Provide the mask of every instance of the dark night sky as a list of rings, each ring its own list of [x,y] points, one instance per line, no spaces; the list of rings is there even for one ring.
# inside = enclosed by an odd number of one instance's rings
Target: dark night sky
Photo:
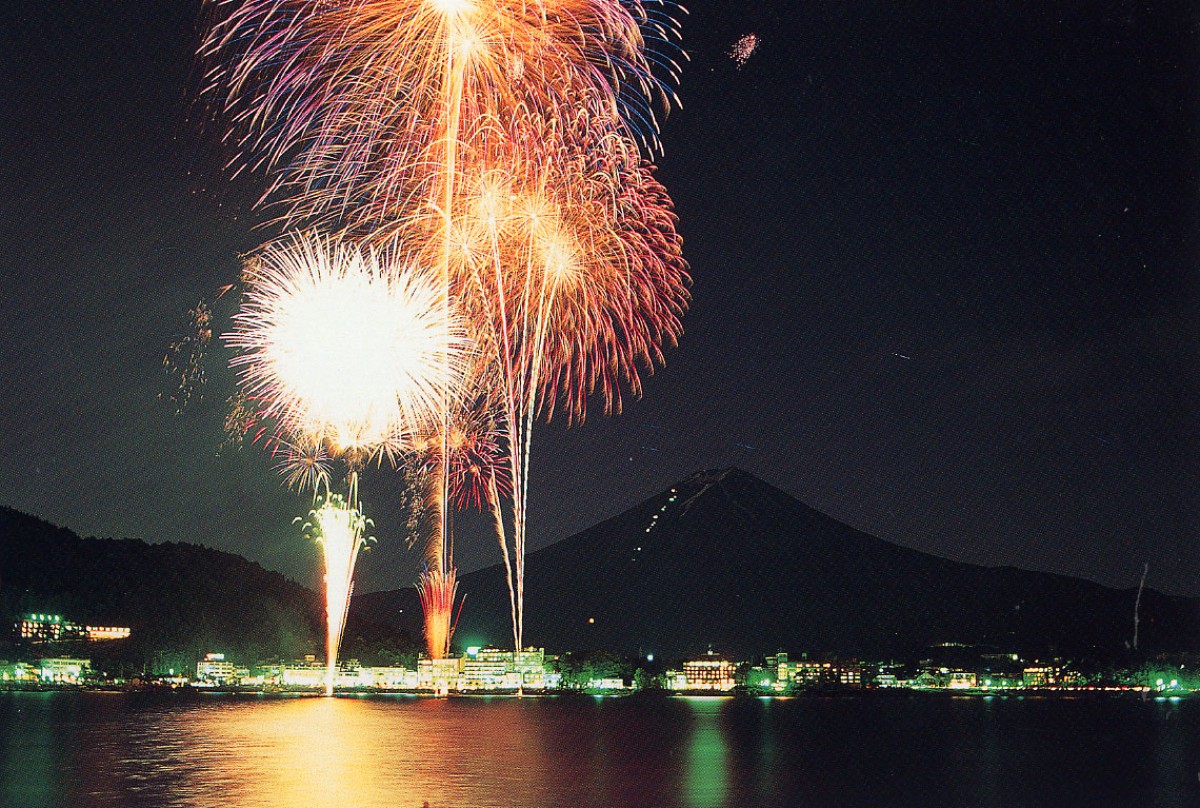
[[[683,341],[624,414],[567,430],[557,422],[534,433],[531,549],[571,534],[703,468],[740,465],[839,519],[891,541],[960,560],[1066,573],[1128,588],[1150,562],[1149,584],[1168,592],[1200,596],[1200,445],[1196,407],[1198,355],[1200,16],[1188,2],[797,3],[696,0],[684,25],[688,63],[680,92],[685,106],[665,123],[660,176],[675,198],[696,285]],[[217,455],[224,398],[233,390],[221,349],[213,352],[205,401],[178,418],[159,402],[161,354],[189,307],[238,275],[238,255],[264,239],[248,203],[262,180],[229,182],[213,139],[197,122],[193,63],[200,12],[197,0],[129,3],[17,1],[0,33],[0,501],[83,533],[196,542],[240,553],[304,581],[316,579],[316,554],[290,522],[308,503],[281,488],[261,451]],[[377,471],[364,480],[364,499],[377,524],[378,548],[360,561],[360,590],[411,584],[416,562],[395,529],[396,475]],[[458,540],[460,569],[498,562],[493,538],[467,519]],[[741,71],[724,54],[738,37],[754,31],[764,42]]]

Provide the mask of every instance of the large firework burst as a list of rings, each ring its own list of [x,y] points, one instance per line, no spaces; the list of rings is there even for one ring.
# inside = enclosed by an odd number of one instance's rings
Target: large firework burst
[[[285,434],[302,436],[307,445],[327,443],[335,454],[366,453],[399,435],[412,434],[437,421],[446,401],[455,399],[466,365],[466,333],[438,284],[412,266],[392,261],[391,256],[310,235],[269,245],[254,259],[242,305],[227,343],[239,352],[231,362],[239,370],[243,391],[261,404],[261,416],[277,420]]]
[[[212,20],[200,53],[210,67],[205,93],[228,123],[227,139],[238,147],[235,165],[268,170],[273,180],[266,197],[278,200],[293,217],[381,223],[409,213],[408,200],[438,200],[460,142],[469,152],[492,128],[532,109],[550,119],[574,115],[579,110],[619,122],[625,135],[656,145],[655,107],[670,97],[680,55],[673,3],[654,0],[357,0],[335,3],[312,0],[248,0],[237,5],[226,0],[210,3]]]

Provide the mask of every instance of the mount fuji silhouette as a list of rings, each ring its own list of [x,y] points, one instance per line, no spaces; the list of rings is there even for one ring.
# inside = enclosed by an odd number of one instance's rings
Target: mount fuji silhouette
[[[873,537],[821,513],[745,471],[733,468],[700,472],[627,511],[526,556],[525,642],[552,651],[600,649],[675,658],[713,648],[745,658],[781,649],[875,656],[911,654],[939,642],[960,642],[1031,653],[1096,651],[1121,654],[1132,639],[1136,589],[1114,590],[1086,580],[1007,567],[990,568],[940,558]],[[461,577],[460,594],[466,595],[455,643],[511,646],[510,606],[502,563]],[[1200,645],[1200,600],[1168,596],[1147,588],[1140,602],[1139,646],[1142,651],[1191,649]],[[422,615],[414,589],[356,595],[352,609],[365,619],[395,625],[420,636]]]

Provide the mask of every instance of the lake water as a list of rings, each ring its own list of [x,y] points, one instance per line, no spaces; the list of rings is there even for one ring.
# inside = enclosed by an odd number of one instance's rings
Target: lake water
[[[508,806],[997,805],[1200,805],[1200,700],[1164,701],[1130,698],[957,698],[937,696],[872,696],[775,700],[653,697],[613,698],[427,698],[397,697],[282,698],[62,693],[0,693],[0,805],[9,806]]]

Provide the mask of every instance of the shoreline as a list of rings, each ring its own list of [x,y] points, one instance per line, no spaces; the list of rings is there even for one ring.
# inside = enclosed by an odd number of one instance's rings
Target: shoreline
[[[891,687],[836,690],[810,690],[793,693],[758,693],[741,690],[724,692],[648,690],[618,691],[595,691],[564,689],[515,691],[509,690],[435,692],[430,690],[372,689],[336,689],[331,698],[487,699],[604,698],[638,699],[651,698],[673,698],[695,700],[794,700],[932,698],[996,700],[1114,698],[1179,702],[1198,698],[1198,691],[1157,691],[1147,688],[1097,687],[1062,688],[957,689],[924,689]],[[123,686],[34,685],[22,686],[7,683],[0,688],[0,693],[96,693],[154,695],[188,698],[212,697],[266,699],[329,698],[321,688],[203,687],[160,685]]]

